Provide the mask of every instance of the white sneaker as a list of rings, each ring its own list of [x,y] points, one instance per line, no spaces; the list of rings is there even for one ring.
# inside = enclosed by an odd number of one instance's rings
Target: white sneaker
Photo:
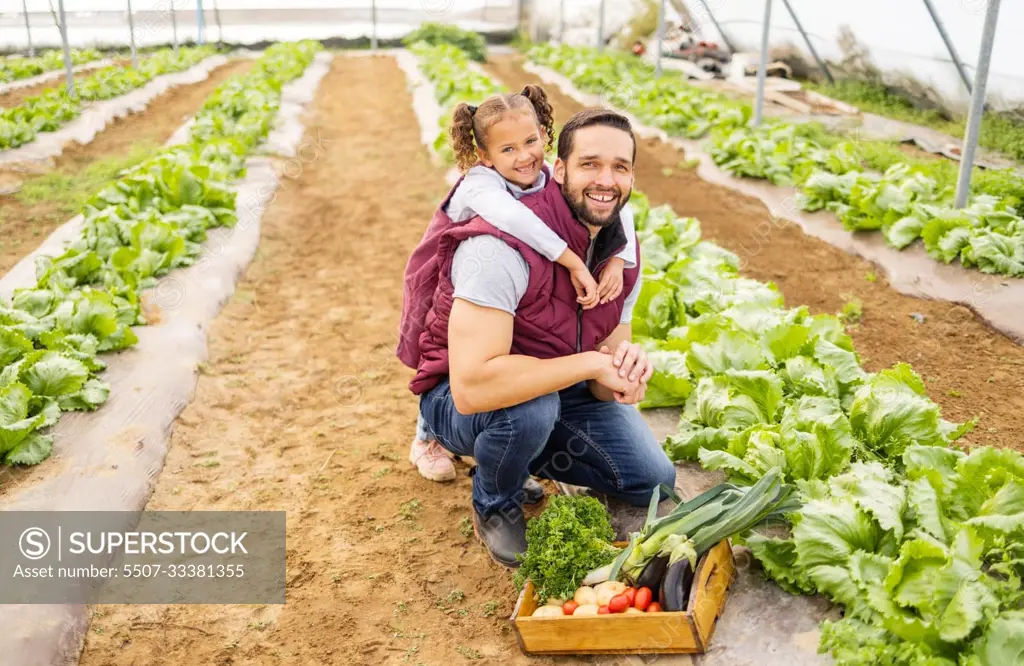
[[[454,480],[457,476],[451,453],[446,450],[435,440],[428,440],[414,439],[411,446],[409,458],[411,464],[416,467],[421,476],[433,481],[442,482]]]

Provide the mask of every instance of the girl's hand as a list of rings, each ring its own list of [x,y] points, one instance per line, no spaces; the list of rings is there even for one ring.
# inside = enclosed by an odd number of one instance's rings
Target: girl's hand
[[[570,276],[578,297],[577,300],[583,307],[583,309],[588,310],[596,306],[599,300],[598,295],[598,285],[588,270],[584,267],[579,269],[570,271]]]
[[[623,278],[624,260],[617,257],[613,257],[607,263],[602,271],[600,283],[598,286],[598,295],[602,304],[615,300],[621,293],[623,289]]]

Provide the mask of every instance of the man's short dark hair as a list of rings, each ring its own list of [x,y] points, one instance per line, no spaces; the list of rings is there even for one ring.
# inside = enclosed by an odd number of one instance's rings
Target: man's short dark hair
[[[629,121],[626,117],[614,111],[601,108],[589,108],[572,115],[564,125],[559,135],[557,151],[558,157],[565,163],[573,150],[575,132],[586,127],[597,126],[606,126],[616,128],[628,133],[633,142],[633,153],[632,160],[635,164],[636,152],[636,139]]]

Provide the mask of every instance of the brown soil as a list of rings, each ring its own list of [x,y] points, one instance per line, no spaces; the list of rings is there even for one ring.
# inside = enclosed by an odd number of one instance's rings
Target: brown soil
[[[253,61],[248,58],[232,61],[212,71],[207,79],[198,83],[176,86],[155,99],[140,113],[128,115],[111,123],[87,145],[73,144],[67,146],[52,168],[28,176],[11,170],[0,172],[0,178],[7,180],[15,179],[24,183],[45,173],[58,172],[72,176],[97,160],[128,154],[133,145],[147,144],[156,145],[167,141],[186,119],[197,111],[212,91],[230,76],[248,71]],[[0,275],[9,270],[44,238],[77,211],[68,210],[58,202],[48,201],[32,204],[21,203],[15,195],[0,195],[0,227],[3,231],[3,237],[0,241]]]
[[[65,85],[65,78],[61,76],[49,80],[29,87],[19,88],[0,94],[0,108],[7,109],[17,107],[30,97],[37,96],[53,88],[59,87]],[[91,69],[75,73],[76,82],[94,73]]]
[[[940,160],[947,159],[943,155],[927,151],[913,143],[898,143],[898,148],[900,151],[914,158],[929,160]]]
[[[433,165],[421,143],[404,76],[392,58],[338,58],[319,89],[305,139],[315,144],[321,135],[327,150],[302,150],[299,155],[315,154],[294,180],[286,180],[264,218],[260,250],[243,283],[210,330],[210,359],[200,376],[195,398],[176,424],[167,461],[147,510],[286,510],[288,527],[287,604],[283,606],[96,606],[81,666],[209,664],[462,664],[479,655],[479,664],[544,664],[556,662],[522,657],[507,621],[516,597],[510,574],[493,563],[465,526],[470,515],[470,480],[463,465],[455,483],[433,483],[418,476],[407,460],[417,407],[406,386],[412,374],[393,357],[405,262],[446,189],[443,170]],[[207,452],[215,452],[219,467],[209,467]],[[395,186],[395,165],[401,165],[402,182]]]
[[[1024,349],[989,327],[964,307],[902,295],[889,287],[877,271],[872,264],[804,234],[795,223],[774,224],[767,208],[759,201],[701,180],[694,171],[680,168],[683,152],[658,140],[640,140],[637,159],[636,185],[656,204],[669,203],[678,214],[700,218],[705,237],[737,253],[745,264],[745,275],[777,284],[790,306],[807,305],[813,313],[837,313],[851,298],[862,301],[863,319],[849,330],[866,367],[873,372],[901,361],[909,362],[924,378],[931,397],[941,405],[945,418],[958,421],[980,415],[980,426],[966,438],[970,444],[1009,447],[1024,451]],[[514,90],[542,81],[520,68],[520,55],[494,58],[486,70]],[[552,86],[546,86],[560,124],[583,107]],[[923,315],[923,324],[914,315]]]

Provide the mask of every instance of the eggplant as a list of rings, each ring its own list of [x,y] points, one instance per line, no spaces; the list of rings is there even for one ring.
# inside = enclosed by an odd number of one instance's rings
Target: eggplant
[[[694,575],[694,571],[688,558],[684,558],[668,566],[659,591],[659,601],[664,611],[682,611],[686,609]]]
[[[643,587],[648,587],[652,592],[658,590],[668,565],[669,557],[668,555],[653,557],[644,568],[635,583],[634,587],[638,588]]]

